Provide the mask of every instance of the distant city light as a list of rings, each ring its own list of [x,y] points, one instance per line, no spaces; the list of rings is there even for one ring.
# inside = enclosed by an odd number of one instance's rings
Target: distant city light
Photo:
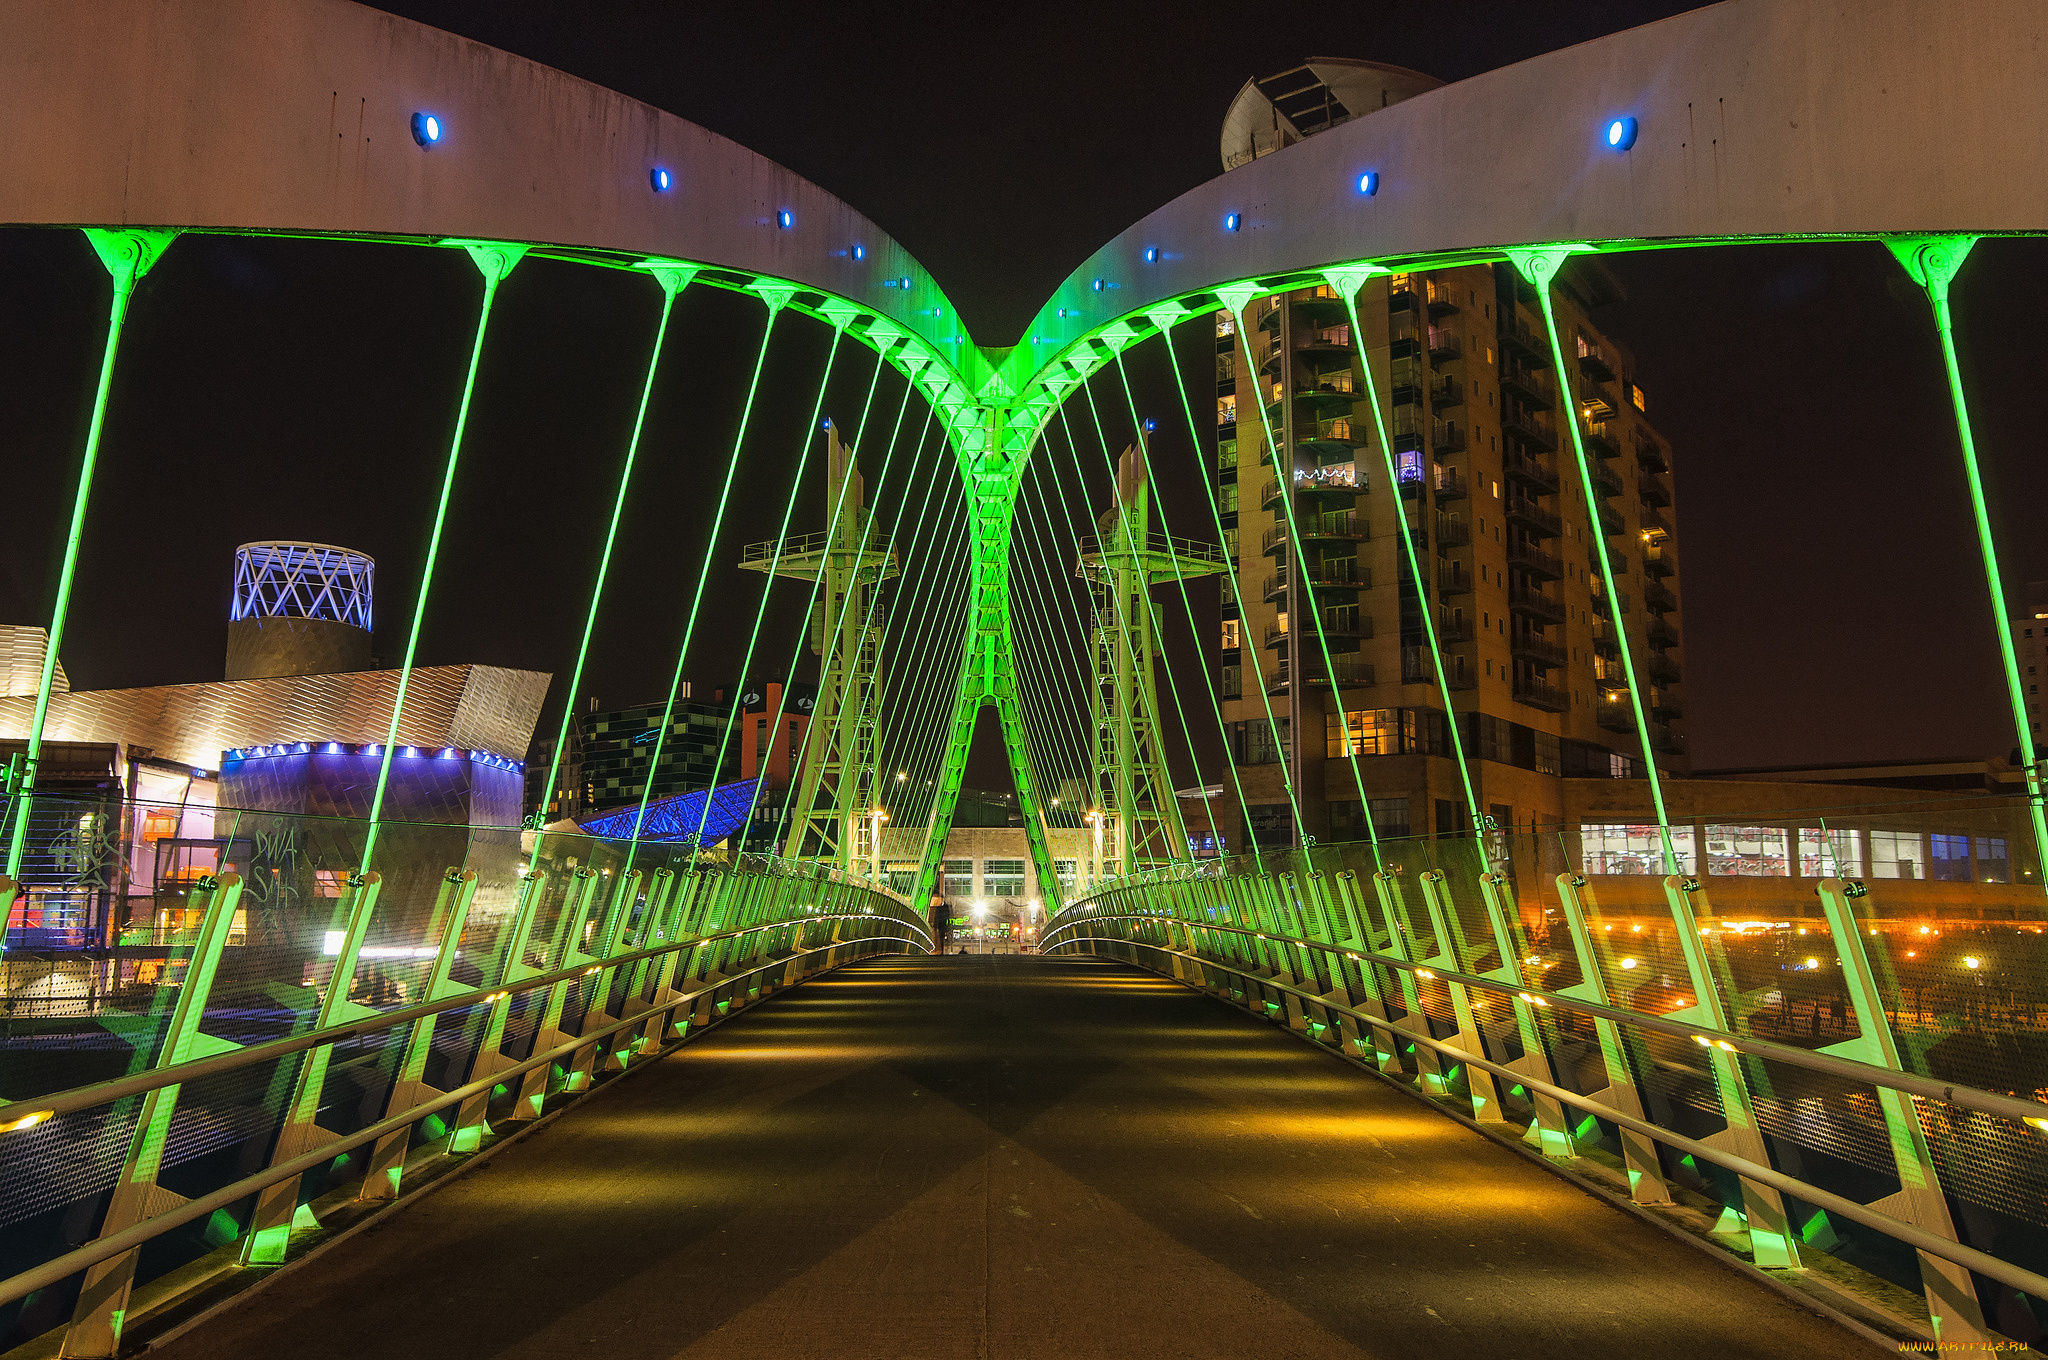
[[[1379,173],[1375,171],[1364,171],[1359,177],[1357,183],[1357,190],[1361,195],[1369,197],[1376,195],[1379,185]]]
[[[1236,232],[1240,230],[1242,221],[1240,213],[1233,212],[1226,215],[1222,221],[1225,231]]]
[[[1606,128],[1605,139],[1609,148],[1620,151],[1626,151],[1635,144],[1638,133],[1637,120],[1633,117],[1622,117],[1612,121]]]
[[[664,168],[656,167],[650,170],[650,180],[651,186],[655,192],[667,192],[671,187],[672,183],[671,172]]]
[[[417,144],[424,148],[437,144],[443,136],[443,125],[438,116],[425,112],[417,112],[412,115],[411,124],[412,134]]]

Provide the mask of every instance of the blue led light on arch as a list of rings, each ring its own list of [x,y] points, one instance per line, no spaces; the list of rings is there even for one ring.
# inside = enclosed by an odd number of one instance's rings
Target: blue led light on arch
[[[1241,214],[1233,212],[1226,215],[1223,220],[1223,226],[1226,231],[1235,232],[1240,231],[1242,224]]]
[[[784,229],[791,229],[794,224],[794,214],[792,210],[785,209],[779,211],[776,216],[776,221],[779,228]]]
[[[417,144],[423,148],[433,146],[441,140],[444,132],[443,124],[437,115],[422,111],[413,113],[411,120],[412,135]]]
[[[1627,151],[1636,143],[1638,132],[1638,123],[1634,117],[1625,116],[1612,121],[1607,125],[1604,135],[1604,141],[1610,149],[1618,151]]]
[[[1379,187],[1380,177],[1377,171],[1368,170],[1361,173],[1357,181],[1357,190],[1362,196],[1369,197],[1376,195]]]
[[[1158,247],[1154,246],[1145,248],[1143,255],[1143,259],[1145,263],[1156,263],[1160,257],[1160,251]]]
[[[667,192],[672,186],[672,179],[671,172],[665,168],[655,167],[650,170],[650,182],[652,189],[656,192]]]
[[[856,262],[864,260],[866,252],[863,244],[859,243],[855,243],[850,249],[850,256]]]

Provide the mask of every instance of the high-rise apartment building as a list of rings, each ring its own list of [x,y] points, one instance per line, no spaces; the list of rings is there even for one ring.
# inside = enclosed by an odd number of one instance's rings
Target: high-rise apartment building
[[[1219,493],[1236,576],[1225,588],[1220,659],[1233,758],[1260,843],[1362,838],[1361,792],[1381,836],[1470,830],[1475,812],[1505,827],[1562,822],[1565,777],[1642,775],[1642,757],[1620,644],[1627,637],[1660,770],[1684,771],[1681,626],[1670,449],[1652,425],[1631,356],[1594,319],[1620,288],[1597,260],[1573,259],[1553,287],[1566,374],[1557,373],[1536,292],[1507,264],[1480,264],[1373,279],[1356,297],[1357,334],[1345,299],[1327,286],[1293,291],[1216,315]],[[1292,75],[1294,89],[1253,81],[1237,103],[1266,99],[1273,151],[1298,136],[1286,108],[1314,108],[1318,130],[1419,91],[1415,73],[1394,72],[1383,89],[1368,64],[1319,62]],[[1565,378],[1580,415],[1594,487],[1589,505],[1571,444]],[[1472,809],[1453,759],[1445,689],[1482,806]],[[1361,366],[1369,363],[1395,468],[1390,482]],[[1434,618],[1446,682],[1441,688],[1423,625]],[[1422,567],[1418,581],[1402,544],[1405,518]],[[1605,535],[1613,579],[1602,576],[1593,534]]]

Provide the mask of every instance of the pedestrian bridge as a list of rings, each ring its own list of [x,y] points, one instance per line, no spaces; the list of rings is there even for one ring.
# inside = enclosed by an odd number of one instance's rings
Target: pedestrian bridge
[[[1207,669],[1164,665],[1161,627],[1236,550],[1216,497],[1196,538],[1178,537],[1143,489],[1179,474],[1212,489],[1216,429],[1190,396],[1175,330],[1257,327],[1263,298],[1302,290],[1365,351],[1359,301],[1411,269],[1497,264],[1543,323],[1516,338],[1550,372],[1547,485],[1601,505],[1606,444],[1566,356],[1553,287],[1575,256],[1840,241],[1887,253],[1927,302],[1996,621],[2007,606],[1948,293],[1979,241],[2048,226],[2038,129],[2048,125],[2048,20],[2025,4],[1735,0],[1399,102],[1197,187],[1102,246],[1008,345],[978,345],[934,278],[851,206],[710,132],[565,75],[337,0],[154,5],[18,0],[0,7],[0,220],[10,231],[81,232],[111,281],[101,355],[71,501],[33,512],[70,530],[37,682],[0,700],[23,754],[8,770],[1,887],[12,969],[48,965],[35,1007],[12,981],[0,1065],[0,1341],[18,1355],[454,1352],[965,1354],[1413,1355],[1426,1349],[1727,1356],[2034,1343],[2048,1275],[2041,1018],[2048,821],[2013,640],[1996,627],[2026,792],[1941,835],[1973,869],[1939,901],[1881,873],[1872,840],[1787,808],[1750,811],[1788,863],[1749,883],[1705,875],[1658,761],[1674,742],[1651,697],[1659,669],[1617,625],[1601,672],[1642,837],[1619,851],[1493,824],[1481,800],[1450,620],[1423,607],[1401,680],[1443,713],[1441,759],[1469,814],[1420,838],[1376,821],[1353,731],[1375,678],[1330,647],[1362,626],[1318,607],[1309,570],[1281,671],[1227,696]],[[472,289],[445,444],[399,661],[384,689],[320,711],[367,734],[280,732],[235,760],[351,759],[365,803],[343,815],[222,805],[173,922],[132,935],[65,917],[101,824],[147,825],[149,807],[54,787],[57,746],[120,714],[67,698],[58,670],[81,555],[126,487],[97,468],[131,305],[193,237],[345,251],[365,269],[430,251]],[[742,677],[821,656],[817,735],[772,817],[772,854],[747,848],[767,777],[657,800],[649,783],[588,827],[549,821],[569,715],[524,828],[401,816],[398,792],[497,755],[424,740],[421,652],[451,510],[495,465],[469,431],[502,295],[542,271],[637,281],[647,366],[620,429],[613,512],[586,531],[595,575],[565,687],[581,703],[638,465],[687,461],[712,507],[702,541],[677,534],[675,596],[633,601],[680,638],[650,772],[709,632],[746,639]],[[1197,862],[1171,792],[1224,702],[1324,689],[1363,833],[1339,845],[1260,832],[1234,765],[1246,843]],[[1058,885],[1035,957],[948,955],[929,912],[981,710],[993,710],[1039,882]],[[1298,431],[1285,401],[1242,416],[1247,449],[1342,443],[1352,469],[1294,485],[1408,497],[1374,363],[1302,408],[1369,407],[1356,428]],[[649,435],[665,342],[734,321],[751,317],[733,390],[697,393],[698,428]],[[731,511],[771,443],[801,451],[773,540],[739,544]],[[1275,562],[1370,533],[1345,511],[1298,518],[1275,473]],[[815,390],[763,392],[793,336],[819,362]],[[1421,582],[1430,529],[1400,511],[1395,569]],[[809,628],[764,631],[771,594],[808,584]],[[817,455],[832,496],[825,530],[795,518]],[[1164,362],[1164,418],[1141,410],[1132,369]],[[1053,829],[1094,838],[1085,869],[1061,871]],[[916,858],[886,863],[883,823],[918,830]],[[1585,568],[1617,579],[1604,515]],[[1270,703],[1241,726],[1290,748]],[[858,420],[826,410],[852,364]],[[96,981],[57,988],[64,951]],[[749,738],[727,719],[714,768]]]

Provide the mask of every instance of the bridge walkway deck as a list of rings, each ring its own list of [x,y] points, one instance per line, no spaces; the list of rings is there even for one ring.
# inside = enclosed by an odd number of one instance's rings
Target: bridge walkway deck
[[[1217,1003],[1135,970],[1095,960],[950,957],[870,961],[808,984],[689,1045],[167,1346],[168,1360],[232,1357],[356,1360],[403,1353],[436,1357],[767,1357],[1082,1360],[1087,1357],[1404,1357],[1444,1354],[1540,1358],[1868,1356],[1870,1345],[1342,1063]]]

